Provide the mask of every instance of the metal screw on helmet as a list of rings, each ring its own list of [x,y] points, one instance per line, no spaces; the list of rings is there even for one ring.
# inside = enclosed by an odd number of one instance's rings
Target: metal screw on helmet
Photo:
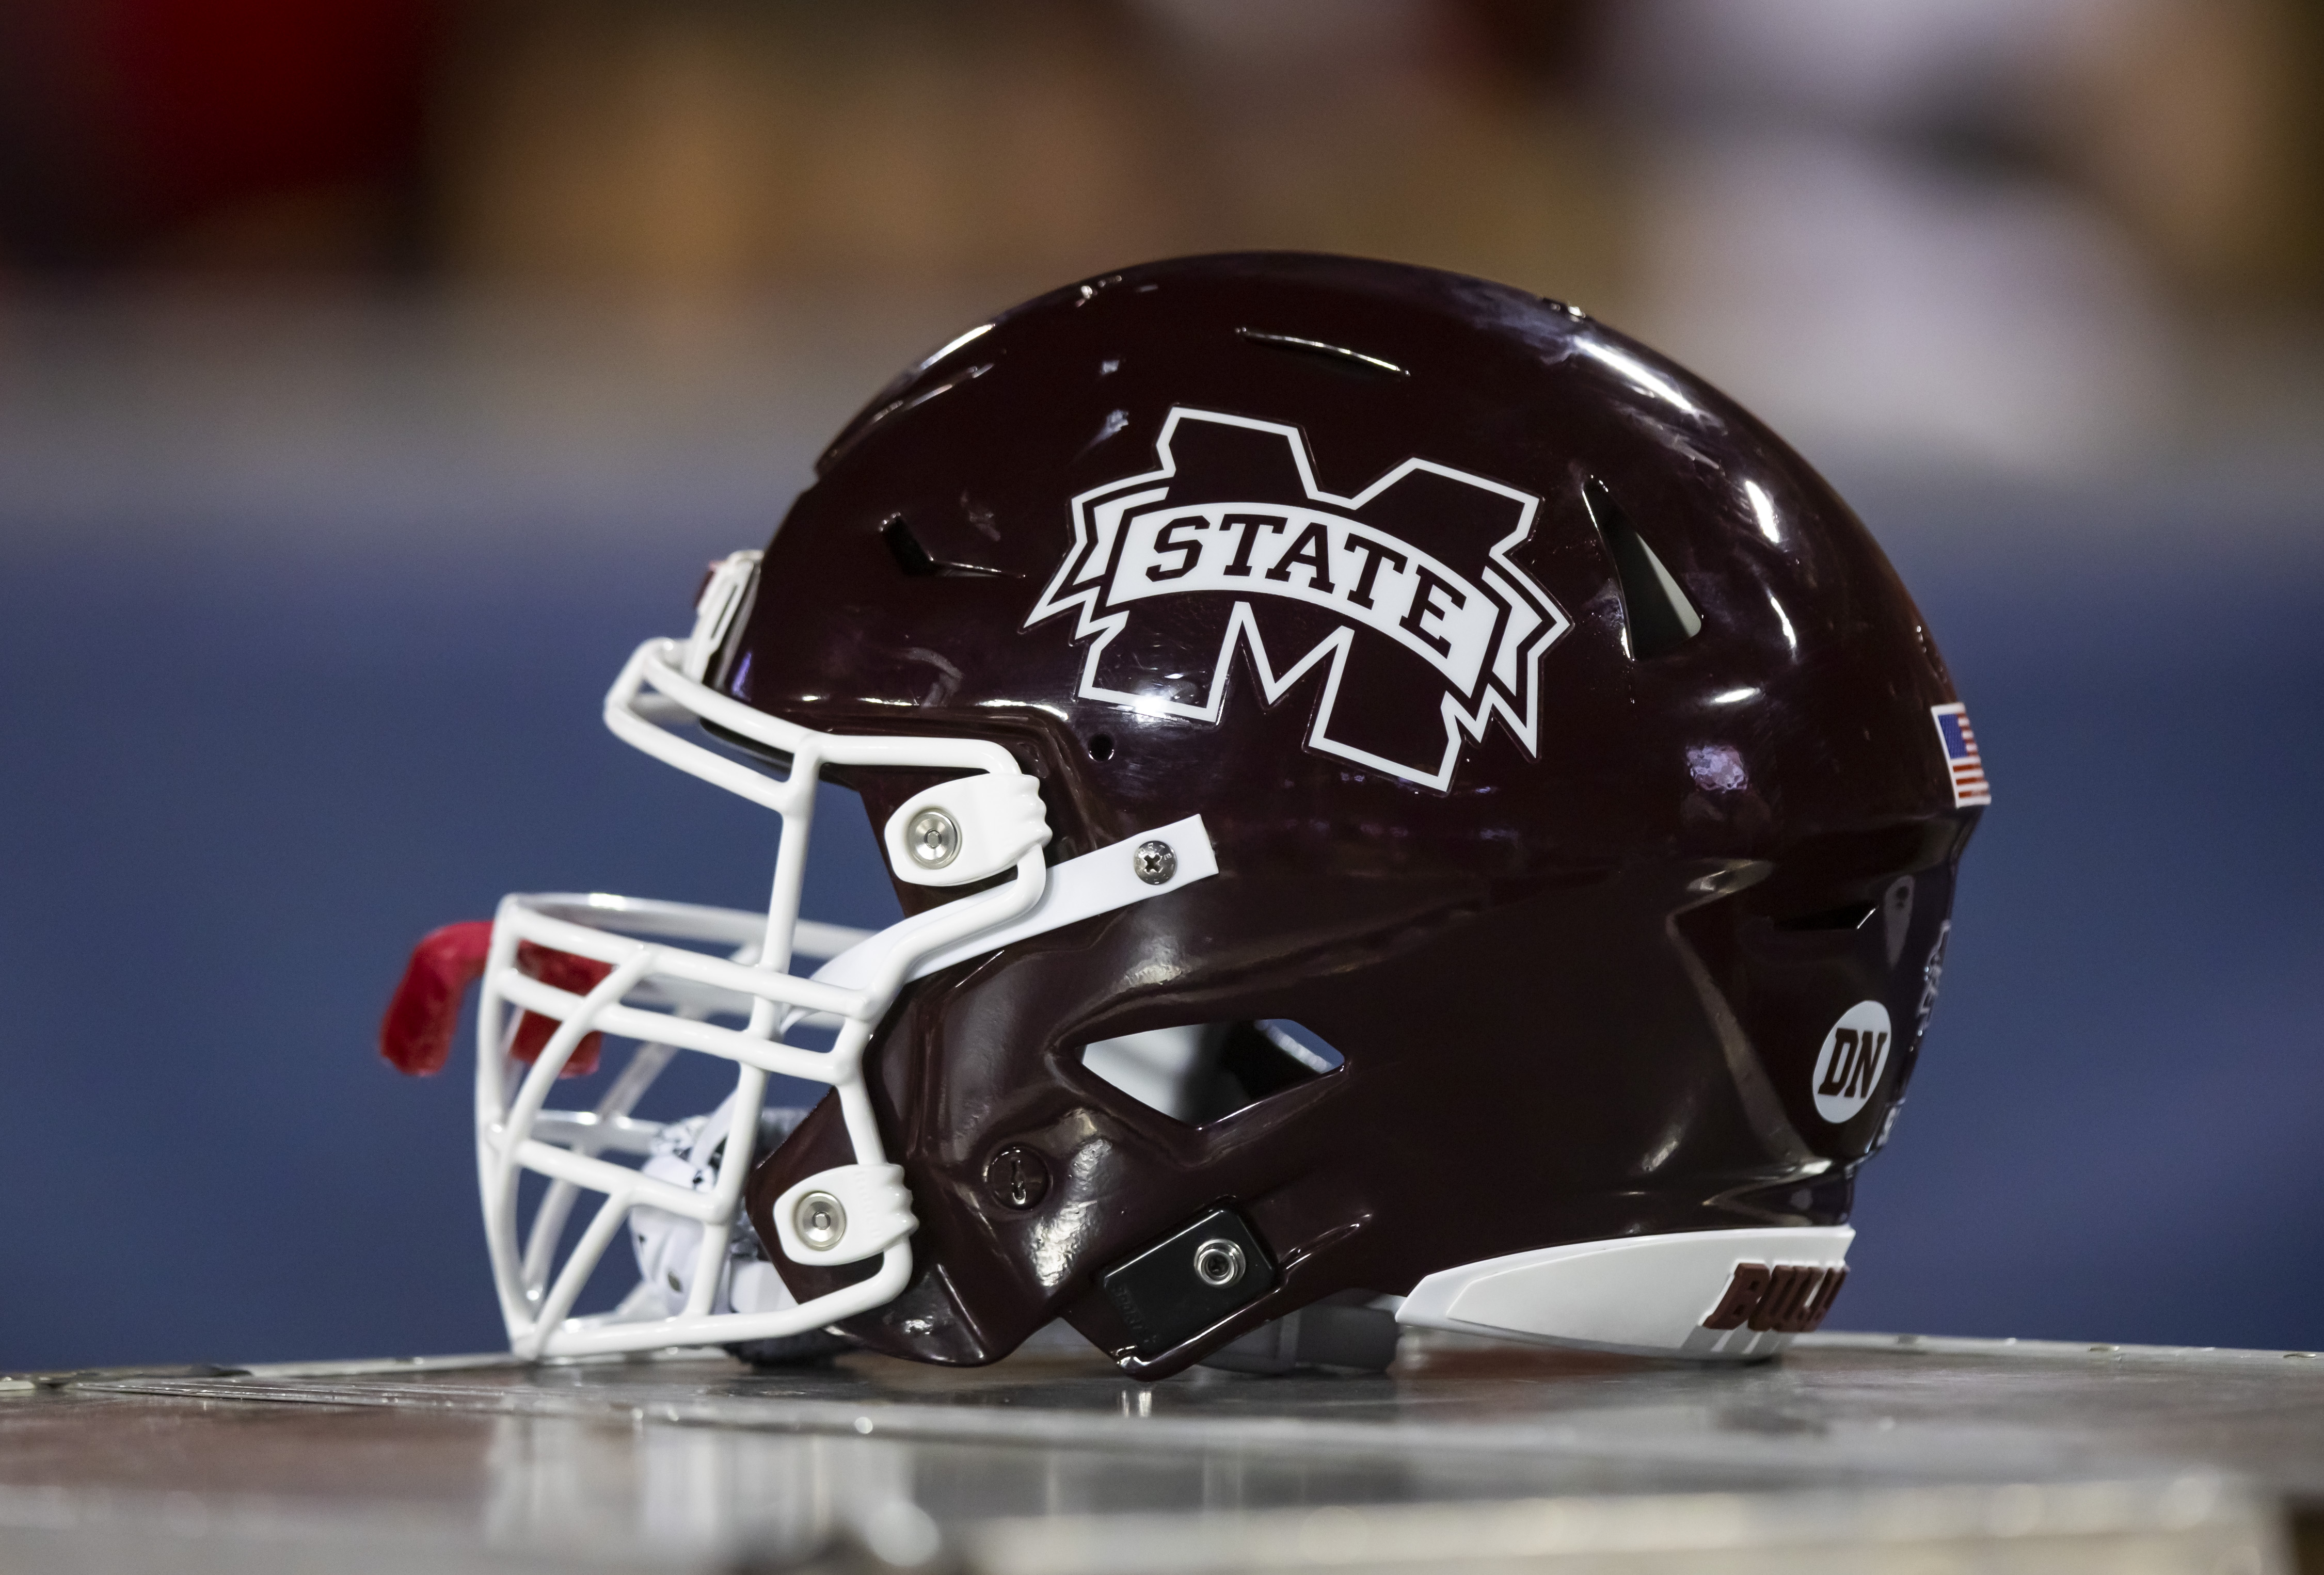
[[[946,867],[957,858],[962,845],[958,824],[944,810],[930,808],[915,816],[907,830],[905,843],[909,857],[920,867],[932,870]]]
[[[1151,885],[1161,885],[1171,880],[1176,870],[1176,852],[1167,842],[1150,840],[1139,845],[1133,854],[1133,870],[1142,882]]]
[[[999,1150],[988,1163],[985,1173],[986,1184],[997,1200],[1006,1207],[1019,1211],[1028,1210],[1042,1202],[1052,1183],[1048,1167],[1041,1155],[1027,1147],[1012,1144]]]
[[[844,1236],[846,1230],[846,1217],[844,1208],[836,1197],[825,1192],[813,1192],[802,1196],[793,1209],[793,1224],[801,1240],[811,1248],[820,1249],[834,1247]]]
[[[1243,1251],[1236,1243],[1213,1237],[1204,1240],[1194,1249],[1194,1265],[1197,1276],[1205,1284],[1214,1288],[1223,1288],[1232,1285],[1242,1276],[1245,1261]]]

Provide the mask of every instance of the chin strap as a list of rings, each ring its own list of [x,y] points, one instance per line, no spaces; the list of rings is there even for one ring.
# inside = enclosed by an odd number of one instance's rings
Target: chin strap
[[[641,1277],[636,1305],[629,1310],[635,1316],[677,1316],[686,1307],[698,1264],[702,1228],[699,1222],[642,1204],[630,1210],[628,1230]],[[731,1096],[714,1111],[664,1126],[641,1166],[644,1174],[702,1193],[715,1193],[733,1103]],[[730,1242],[721,1285],[710,1302],[713,1312],[775,1312],[798,1304],[750,1225],[741,1215]],[[806,1109],[766,1109],[760,1115],[755,1151],[768,1153],[781,1144],[808,1114]]]

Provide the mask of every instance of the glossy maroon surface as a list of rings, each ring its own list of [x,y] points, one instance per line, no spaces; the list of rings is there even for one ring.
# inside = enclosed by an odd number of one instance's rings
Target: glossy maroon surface
[[[1874,1148],[1917,1056],[1960,852],[1978,812],[1955,810],[1931,708],[1955,696],[1915,607],[1865,529],[1801,457],[1723,395],[1649,350],[1558,304],[1468,278],[1347,259],[1259,253],[1151,264],[1034,300],[898,380],[843,432],[777,534],[712,677],[744,702],[818,729],[999,737],[1039,777],[1061,858],[1199,813],[1217,847],[1218,877],[968,963],[909,989],[872,1052],[874,1099],[922,1218],[914,1288],[848,1328],[881,1349],[945,1362],[990,1361],[1061,1314],[1141,1375],[1168,1373],[1257,1323],[1342,1289],[1400,1294],[1430,1271],[1537,1247],[1628,1233],[1844,1220],[1854,1166]],[[1090,1040],[1170,1025],[1293,1018],[1334,1045],[1346,1063],[1198,1128],[1161,1116],[1079,1065]],[[1248,1217],[1282,1271],[1272,1292],[1200,1337],[1148,1360],[1096,1289],[1098,1274],[1222,1202]],[[1050,592],[1079,551],[1074,499],[1151,473],[1173,409],[1236,420],[1182,419],[1162,507],[1248,503],[1283,528],[1210,519],[1163,541],[1105,649]],[[1863,1109],[1835,1126],[1816,1111],[1813,1062],[1834,1020],[1864,999],[1886,1006],[1896,1044]],[[1491,570],[1505,589],[1487,659],[1465,689],[1426,657]],[[1585,488],[1643,540],[1701,620],[1689,636],[1619,565]],[[761,1165],[753,1218],[790,1182],[845,1157],[827,1109]],[[1040,1155],[1051,1183],[1035,1208],[1006,1207],[985,1180],[995,1154],[1014,1145]],[[1266,699],[1256,649],[1282,675],[1330,639],[1347,640],[1329,718],[1327,659]],[[1447,706],[1484,715],[1440,789],[1418,779],[1443,745]],[[877,824],[928,778],[868,772],[853,778]],[[1437,585],[1376,561],[1369,620],[1353,610],[1368,553],[1451,565]],[[1283,438],[1241,421],[1296,429],[1314,470],[1306,496]],[[1256,587],[1169,593],[1169,577],[1233,575]],[[1217,720],[1170,714],[1204,702],[1231,640]],[[1508,718],[1538,706],[1532,748]],[[946,894],[899,885],[908,909]],[[830,1278],[784,1264],[803,1293]],[[1301,508],[1339,521],[1309,537]]]

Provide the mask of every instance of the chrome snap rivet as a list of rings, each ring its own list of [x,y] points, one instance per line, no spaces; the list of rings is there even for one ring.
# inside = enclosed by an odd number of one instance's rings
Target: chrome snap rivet
[[[1133,870],[1142,882],[1151,885],[1166,884],[1175,874],[1177,866],[1175,852],[1167,843],[1157,840],[1150,840],[1139,845],[1133,852]]]
[[[802,1196],[793,1209],[793,1224],[800,1239],[810,1248],[823,1249],[834,1246],[844,1237],[846,1228],[845,1210],[836,1196],[825,1192],[813,1192]]]
[[[990,1160],[984,1174],[988,1187],[1000,1203],[1014,1211],[1028,1211],[1040,1203],[1050,1189],[1051,1176],[1047,1164],[1040,1154],[1025,1146],[1011,1144],[999,1150]]]
[[[1214,1288],[1222,1288],[1231,1285],[1242,1276],[1245,1260],[1242,1249],[1236,1243],[1222,1239],[1207,1239],[1195,1248],[1194,1265],[1196,1275],[1204,1284]]]
[[[904,839],[908,856],[921,868],[932,870],[945,868],[957,858],[962,843],[958,824],[944,810],[932,808],[921,812],[910,822]]]

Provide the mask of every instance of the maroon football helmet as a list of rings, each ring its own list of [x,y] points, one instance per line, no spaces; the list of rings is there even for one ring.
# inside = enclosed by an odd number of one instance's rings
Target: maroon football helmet
[[[1967,720],[1916,608],[1864,527],[1803,460],[1719,391],[1576,310],[1512,289],[1418,268],[1312,255],[1249,254],[1155,263],[1042,296],[958,338],[894,382],[839,434],[764,553],[729,559],[706,593],[693,640],[650,645],[608,703],[622,736],[675,760],[666,721],[696,719],[736,754],[724,782],[787,815],[773,915],[684,927],[670,906],[512,898],[485,1006],[487,1222],[513,1262],[512,1169],[535,1168],[666,1224],[695,1196],[676,1247],[632,1221],[651,1295],[586,1340],[547,1280],[557,1229],[502,1288],[521,1349],[580,1349],[730,1336],[796,1351],[807,1326],[917,1360],[982,1364],[1060,1318],[1144,1378],[1207,1358],[1253,1368],[1384,1361],[1397,1322],[1605,1349],[1729,1358],[1766,1355],[1821,1319],[1843,1275],[1853,1173],[1886,1138],[1921,1046],[1941,964],[1957,861],[1987,796]],[[601,1158],[627,1105],[556,1128],[538,1096],[590,1032],[653,1039],[657,1004],[693,1019],[746,1015],[756,1052],[676,1038],[743,1065],[738,1096],[706,1125],[632,1135],[641,1172]],[[857,791],[883,842],[918,951],[795,976],[798,786],[821,776]],[[582,934],[595,926],[736,947],[681,981]],[[765,1077],[821,1054],[851,1060],[805,1116],[761,1111]],[[540,982],[542,946],[598,962],[569,991]],[[783,1034],[817,1018],[844,1025],[835,1051],[790,1050]]]

